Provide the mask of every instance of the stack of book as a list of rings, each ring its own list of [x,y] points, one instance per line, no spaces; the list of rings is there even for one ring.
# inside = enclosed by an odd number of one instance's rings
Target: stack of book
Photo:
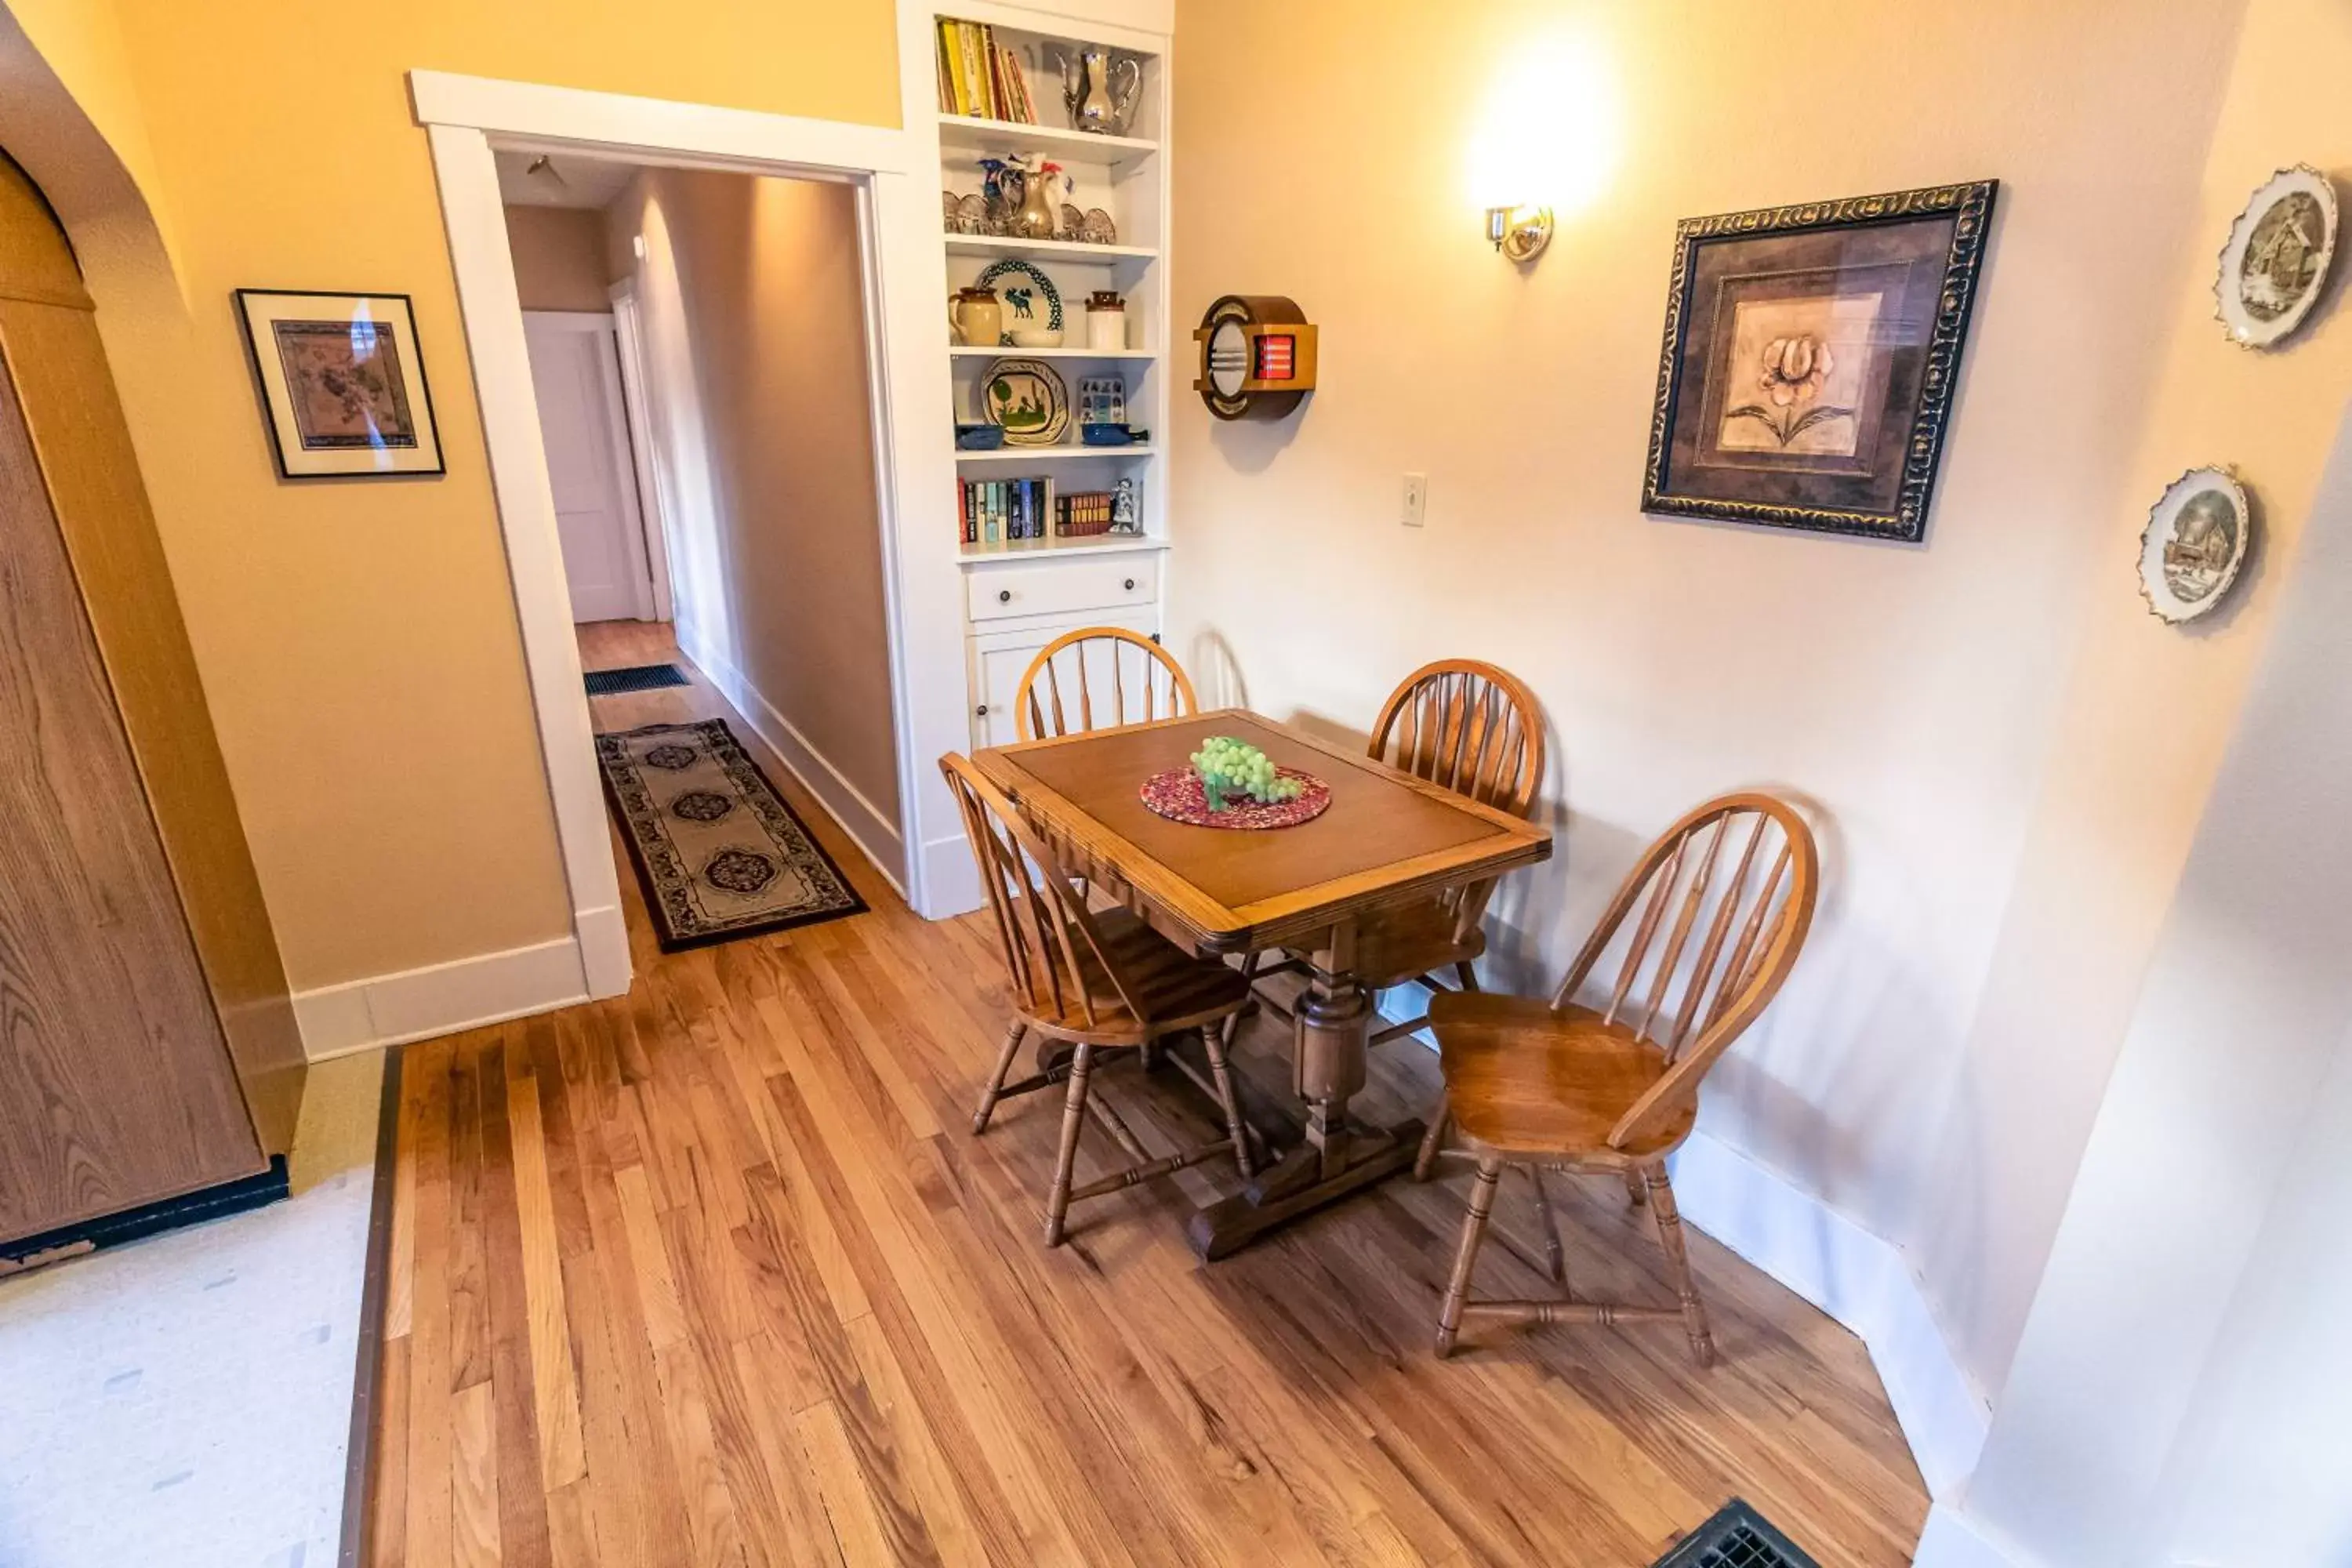
[[[940,109],[945,113],[1030,124],[1038,123],[1020,58],[1013,47],[997,44],[992,26],[941,18],[938,23],[938,77]]]
[[[1044,478],[958,481],[958,507],[961,542],[964,546],[986,548],[1048,538],[1048,520],[1055,517],[1053,480]]]
[[[1110,491],[1073,493],[1060,497],[1055,502],[1055,537],[1085,537],[1108,533],[1112,522],[1114,497]]]

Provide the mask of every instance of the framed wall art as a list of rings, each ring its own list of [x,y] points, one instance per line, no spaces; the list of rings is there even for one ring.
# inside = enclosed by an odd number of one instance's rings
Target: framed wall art
[[[2221,251],[2216,282],[2217,314],[2232,340],[2250,348],[2269,348],[2289,335],[2308,317],[2325,288],[2337,231],[2337,202],[2328,177],[2308,164],[2280,170],[2255,193],[2235,222]]]
[[[1987,181],[1683,220],[1678,226],[1642,506],[1645,511],[1910,541],[1924,536],[1998,184]]]
[[[2152,510],[2142,536],[2139,566],[2141,591],[2154,615],[2167,623],[2180,624],[2201,616],[2219,606],[2239,574],[2250,546],[2253,520],[2248,494],[2228,468],[2211,467],[2189,470],[2168,487]]]
[[[446,472],[408,296],[296,290],[237,289],[236,296],[279,471],[287,479],[344,478]]]

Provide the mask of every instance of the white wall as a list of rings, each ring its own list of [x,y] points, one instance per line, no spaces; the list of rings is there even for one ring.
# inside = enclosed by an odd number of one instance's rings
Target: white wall
[[[679,642],[889,876],[901,876],[903,859],[856,197],[848,184],[657,169],[642,174],[607,215],[607,266],[617,277],[634,272],[642,310],[656,474],[672,535],[671,565]]]
[[[2128,539],[2149,499],[2134,467],[2175,300],[2215,248],[2198,196],[2241,7],[2196,0],[2135,5],[1894,6],[1840,0],[1778,10],[1519,0],[1454,8],[1182,0],[1173,294],[1180,323],[1225,291],[1286,292],[1320,324],[1320,391],[1283,424],[1222,426],[1180,397],[1173,423],[1171,643],[1199,676],[1237,670],[1251,706],[1360,731],[1393,682],[1423,659],[1455,653],[1494,659],[1531,682],[1557,727],[1546,808],[1562,833],[1554,862],[1507,882],[1495,910],[1496,981],[1547,987],[1640,846],[1692,803],[1741,784],[1783,789],[1812,808],[1822,830],[1827,895],[1806,954],[1776,1007],[1712,1077],[1703,1122],[1724,1142],[1896,1243],[1917,1267],[1980,1397],[2000,1385],[2051,1231],[2024,1210],[1968,1200],[2068,1175],[2088,1117],[2042,1142],[2012,1135],[2011,1102],[1976,1095],[1977,1024],[2052,755],[2087,603],[2130,599]],[[1920,547],[1643,518],[1637,510],[1675,221],[1681,216],[1987,176],[2004,182],[1934,519]],[[1487,249],[1462,164],[1500,71],[1549,46],[1580,69],[1554,79],[1605,121],[1590,200],[1563,211],[1550,252],[1522,273]],[[2034,1056],[2034,1092],[2095,1106],[2121,1022],[2111,1035]],[[1430,475],[1427,527],[1397,526],[1402,474]]]
[[[2352,1175],[2352,823],[2343,781],[2352,777],[2352,683],[2346,679],[2347,626],[2352,626],[2352,418],[2347,418],[2242,715],[2228,747],[2089,1142],[1964,1511],[1980,1530],[2051,1568],[2140,1568],[2148,1563],[2331,1566],[2352,1558],[2352,1359],[2344,1330],[2352,1281],[2343,1241]]]

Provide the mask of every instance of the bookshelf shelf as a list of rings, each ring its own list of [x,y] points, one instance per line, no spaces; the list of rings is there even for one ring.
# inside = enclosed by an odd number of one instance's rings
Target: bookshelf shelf
[[[984,346],[951,345],[949,352],[953,358],[990,359],[1010,357],[1068,360],[1115,360],[1125,361],[1155,360],[1160,357],[1156,350],[1143,349],[1100,350],[1078,347],[1034,348],[1016,346]]]
[[[1157,141],[1083,132],[1062,128],[941,113],[938,118],[942,148],[993,155],[1013,153],[1036,152],[1076,161],[1122,165],[1152,156],[1160,150]]]
[[[972,545],[963,546],[959,558],[965,563],[993,561],[1013,558],[1031,559],[1162,550],[1169,548],[1167,540],[1144,536],[1099,535],[1076,539],[1055,539],[1018,542],[992,546]]]
[[[1139,260],[1156,260],[1159,255],[1157,247],[1117,245],[1101,245],[1063,240],[1032,240],[993,236],[952,235],[946,237],[947,254],[1075,262]]]
[[[955,455],[957,463],[1016,463],[1038,461],[1047,462],[1087,459],[1108,459],[1120,460],[1149,458],[1157,455],[1158,447],[1151,443],[1139,443],[1118,447],[1093,447],[1074,443],[1047,446],[1009,447],[988,450],[958,450]]]

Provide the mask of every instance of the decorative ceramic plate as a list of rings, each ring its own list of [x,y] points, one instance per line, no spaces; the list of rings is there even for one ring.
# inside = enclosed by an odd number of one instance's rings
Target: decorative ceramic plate
[[[1117,243],[1117,230],[1112,219],[1103,208],[1092,208],[1086,212],[1076,230],[1076,237],[1089,244],[1113,245]]]
[[[1050,364],[1033,359],[1009,357],[992,362],[980,384],[983,416],[987,422],[1003,427],[1009,446],[1045,446],[1058,444],[1070,423],[1066,384]]]
[[[2169,486],[2153,510],[2143,535],[2140,565],[2141,590],[2154,614],[2170,624],[2185,623],[2211,611],[2222,600],[2240,571],[2248,550],[2253,520],[2246,492],[2225,467],[2191,469]]]
[[[2305,164],[2279,171],[2256,192],[2234,224],[2221,255],[2216,287],[2217,314],[2234,341],[2246,347],[2267,348],[2285,338],[2307,317],[2325,288],[2337,229],[2337,205],[2334,188],[2326,174]]]
[[[943,190],[943,222],[948,232],[956,232],[961,198],[952,190]]]
[[[956,216],[959,232],[972,235],[986,233],[990,218],[987,200],[983,194],[971,193],[959,198]]]
[[[1276,776],[1297,781],[1305,787],[1297,798],[1280,803],[1229,802],[1223,811],[1210,811],[1200,776],[1190,766],[1165,771],[1146,781],[1139,792],[1141,802],[1158,816],[1190,825],[1239,830],[1265,830],[1297,826],[1319,816],[1331,804],[1331,791],[1326,783],[1297,769],[1277,766]]]
[[[1057,237],[1068,240],[1076,240],[1081,237],[1084,216],[1075,205],[1066,203],[1061,205],[1059,212],[1061,228]]]
[[[1004,317],[1008,335],[1021,325],[1034,325],[1037,319],[1037,306],[1041,300],[1045,309],[1045,327],[1058,333],[1065,326],[1062,300],[1057,289],[1044,272],[1024,259],[1008,258],[993,262],[981,271],[974,286],[981,288],[996,288],[1005,305]],[[1028,281],[1000,287],[997,280],[1015,274]]]

